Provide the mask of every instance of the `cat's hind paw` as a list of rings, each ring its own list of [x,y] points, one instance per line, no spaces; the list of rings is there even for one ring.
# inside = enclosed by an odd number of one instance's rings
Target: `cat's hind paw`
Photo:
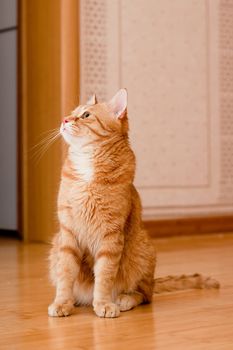
[[[120,294],[122,295],[119,295],[116,301],[116,303],[119,307],[121,312],[122,311],[126,311],[130,310],[139,304],[137,302],[134,297],[134,296],[129,295],[125,294]]]
[[[204,282],[204,288],[211,289],[219,289],[220,287],[220,283],[218,281],[211,277],[207,277]]]

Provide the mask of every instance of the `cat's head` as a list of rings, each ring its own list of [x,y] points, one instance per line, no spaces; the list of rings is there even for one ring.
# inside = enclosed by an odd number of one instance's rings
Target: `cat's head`
[[[127,108],[127,93],[126,89],[121,89],[116,94],[109,102],[103,103],[98,103],[95,95],[92,96],[85,105],[78,106],[71,114],[71,115],[65,118],[62,123],[60,129],[61,134],[67,143],[72,146],[80,145],[80,139],[84,142],[97,142],[106,140],[114,135],[118,135],[127,136],[128,131]]]

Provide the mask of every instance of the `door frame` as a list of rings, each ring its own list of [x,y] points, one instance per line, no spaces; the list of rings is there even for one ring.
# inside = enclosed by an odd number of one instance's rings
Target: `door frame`
[[[47,131],[59,127],[62,118],[74,108],[79,103],[79,2],[75,0],[20,0],[18,11],[19,23],[18,46],[18,104],[19,108],[18,125],[18,153],[19,179],[18,183],[19,193],[18,213],[20,234],[24,241],[49,241],[51,237],[58,228],[56,217],[56,200],[60,178],[60,171],[62,163],[63,148],[62,143],[58,142],[48,150],[39,162],[35,158],[35,146]]]

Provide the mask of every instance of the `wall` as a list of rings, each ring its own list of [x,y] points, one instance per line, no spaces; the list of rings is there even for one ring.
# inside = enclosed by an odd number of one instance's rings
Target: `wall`
[[[233,212],[233,164],[231,158],[233,147],[232,137],[233,129],[232,109],[233,77],[232,57],[233,53],[233,6],[230,0],[146,0],[98,0],[81,0],[81,100],[85,100],[94,90],[101,99],[108,99],[119,87],[127,87],[129,94],[129,113],[132,145],[138,160],[136,184],[142,198],[145,217],[178,217],[198,215],[224,214]]]
[[[0,201],[1,205],[0,212],[0,229],[8,229],[15,230],[18,228],[17,221],[17,97],[17,80],[16,76],[17,56],[17,17],[16,0],[1,0],[0,3]]]

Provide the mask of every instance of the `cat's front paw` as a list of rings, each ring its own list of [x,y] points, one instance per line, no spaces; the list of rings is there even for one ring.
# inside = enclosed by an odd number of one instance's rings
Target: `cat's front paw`
[[[55,302],[51,304],[48,308],[48,315],[54,317],[59,317],[68,316],[70,315],[72,311],[74,306],[72,301],[67,301],[63,303],[61,303]]]
[[[94,310],[97,316],[102,317],[108,318],[112,318],[119,317],[120,313],[120,311],[119,307],[115,304],[110,302],[108,303],[101,302],[97,302],[95,303],[94,304]]]

